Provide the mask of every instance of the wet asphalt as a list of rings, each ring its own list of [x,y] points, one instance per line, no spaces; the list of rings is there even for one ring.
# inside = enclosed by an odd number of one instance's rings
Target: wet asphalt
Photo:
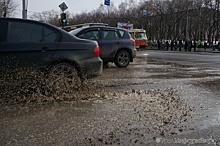
[[[219,86],[220,77],[218,59],[218,54],[210,55],[210,52],[196,52],[194,54],[186,55],[190,52],[178,52],[156,51],[149,50],[145,51],[139,51],[134,61],[127,68],[119,69],[113,64],[109,62],[108,67],[104,68],[102,76],[90,79],[87,84],[89,92],[87,92],[86,98],[79,98],[79,100],[64,100],[48,102],[32,102],[23,104],[19,103],[15,104],[2,104],[0,108],[0,125],[1,129],[0,138],[0,145],[31,145],[35,146],[44,145],[55,145],[59,146],[74,145],[101,145],[123,145],[127,146],[132,145],[205,145],[220,145],[220,84]]]

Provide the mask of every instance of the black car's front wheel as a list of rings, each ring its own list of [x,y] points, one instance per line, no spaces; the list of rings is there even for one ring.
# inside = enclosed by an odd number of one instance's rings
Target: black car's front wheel
[[[115,63],[116,66],[120,68],[125,68],[129,65],[131,58],[130,54],[126,51],[121,51],[117,53],[115,59],[114,63]]]

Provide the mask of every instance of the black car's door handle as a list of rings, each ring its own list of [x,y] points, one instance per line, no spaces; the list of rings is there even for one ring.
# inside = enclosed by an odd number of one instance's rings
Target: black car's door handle
[[[48,49],[49,51],[49,47],[44,47],[40,50],[43,52],[47,51]]]

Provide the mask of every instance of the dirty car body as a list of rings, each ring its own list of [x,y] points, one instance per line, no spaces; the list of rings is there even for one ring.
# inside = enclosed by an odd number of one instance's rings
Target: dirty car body
[[[29,68],[38,70],[42,70],[48,72],[52,67],[62,63],[68,64],[77,70],[78,75],[82,77],[87,77],[101,75],[102,71],[102,61],[99,56],[99,52],[96,52],[99,50],[97,42],[88,40],[79,39],[56,27],[49,24],[32,20],[13,18],[0,18],[0,64],[1,70],[13,70],[16,68]]]

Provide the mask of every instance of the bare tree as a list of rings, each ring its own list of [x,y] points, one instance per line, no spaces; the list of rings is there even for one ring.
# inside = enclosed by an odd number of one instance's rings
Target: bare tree
[[[15,13],[15,9],[16,9],[18,5],[13,2],[12,0],[0,0],[0,12],[1,16],[5,17],[9,17],[14,15]]]
[[[138,3],[134,0],[130,0],[127,2],[122,2],[117,8],[113,5],[109,6],[109,7],[101,5],[97,9],[90,12],[83,12],[79,14],[69,14],[68,12],[67,18],[70,26],[71,25],[84,23],[97,22],[107,23],[111,26],[116,26],[117,22],[130,22],[134,24],[134,28],[141,28],[145,29],[149,38],[154,39],[189,39],[187,38],[195,39],[199,39],[203,40],[208,39],[210,43],[214,40],[217,40],[220,36],[220,22],[220,14],[219,10],[220,4],[219,0],[154,0],[148,0],[147,2],[144,0]],[[51,11],[47,11],[39,14],[34,14],[31,18],[51,23],[58,26],[59,12]],[[147,9],[147,16],[143,18],[143,9]]]
[[[40,13],[34,13],[34,14],[30,16],[30,19],[36,20],[52,24],[58,26],[59,26],[59,22],[60,12],[53,10],[49,11],[44,11]],[[67,15],[69,14],[68,12]]]

